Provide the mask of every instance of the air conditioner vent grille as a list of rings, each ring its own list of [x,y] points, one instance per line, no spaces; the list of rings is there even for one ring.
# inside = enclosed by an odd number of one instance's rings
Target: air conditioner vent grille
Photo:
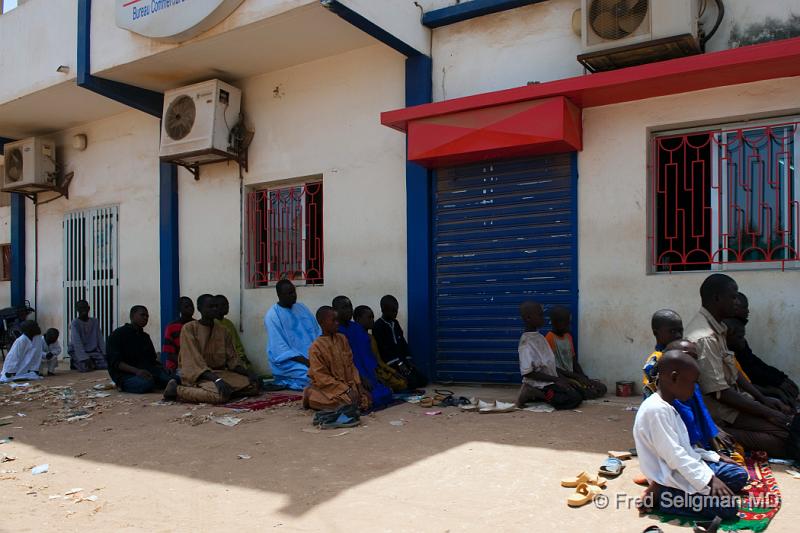
[[[191,131],[194,125],[196,117],[196,107],[193,99],[186,95],[181,95],[171,102],[168,107],[165,118],[165,129],[169,137],[174,140],[180,140],[186,137]]]
[[[589,22],[592,31],[600,38],[608,40],[617,40],[627,37],[636,32],[646,19],[649,7],[649,0],[593,0],[589,6]]]
[[[13,148],[6,157],[6,175],[9,181],[13,183],[21,180],[23,175],[23,155],[21,150],[17,148]]]

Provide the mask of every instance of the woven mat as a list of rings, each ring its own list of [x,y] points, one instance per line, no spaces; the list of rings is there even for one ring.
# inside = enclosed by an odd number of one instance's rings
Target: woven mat
[[[226,404],[223,407],[234,409],[245,409],[255,411],[277,406],[302,400],[302,395],[282,393],[270,393],[257,397]]]

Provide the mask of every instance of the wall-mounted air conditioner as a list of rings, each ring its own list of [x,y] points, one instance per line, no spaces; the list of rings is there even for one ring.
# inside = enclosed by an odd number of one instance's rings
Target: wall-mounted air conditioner
[[[202,164],[236,158],[230,134],[232,128],[240,121],[241,99],[241,90],[217,79],[165,92],[161,135],[160,156],[162,160],[175,162],[187,166]]]
[[[701,52],[699,37],[699,0],[582,0],[581,27],[583,53],[577,59],[592,72],[614,69],[695,54]]]
[[[56,152],[54,140],[38,137],[34,137],[5,144],[3,160],[3,191],[34,192],[40,189],[50,187],[55,184],[57,175]]]

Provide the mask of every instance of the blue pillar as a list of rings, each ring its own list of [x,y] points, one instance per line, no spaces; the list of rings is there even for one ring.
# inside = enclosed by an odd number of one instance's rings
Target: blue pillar
[[[160,294],[161,326],[163,332],[169,322],[176,319],[178,315],[178,299],[180,295],[179,263],[178,170],[176,165],[162,162],[160,166],[159,195],[159,226],[160,260]]]
[[[25,195],[18,193],[11,193],[11,200],[11,295],[11,306],[22,306],[25,302],[26,271],[25,262],[26,247],[25,242],[25,225],[26,221],[25,212]]]
[[[408,338],[415,363],[433,379],[434,375],[435,349],[432,240],[432,193],[433,189],[432,172],[414,163],[406,161],[407,231]],[[416,55],[406,58],[406,107],[432,102],[432,62],[430,57],[423,55]]]

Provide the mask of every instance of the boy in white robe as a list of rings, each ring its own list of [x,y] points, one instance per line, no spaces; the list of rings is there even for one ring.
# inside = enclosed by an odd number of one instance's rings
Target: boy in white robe
[[[738,511],[738,501],[735,496],[748,483],[748,475],[746,470],[724,455],[692,446],[686,426],[677,411],[671,404],[673,400],[687,401],[693,394],[699,375],[699,368],[696,361],[684,351],[671,350],[664,353],[659,360],[658,391],[646,399],[639,408],[634,423],[633,434],[642,472],[652,484],[643,497],[642,506],[667,514],[708,519],[718,516],[724,519],[734,518]]]

